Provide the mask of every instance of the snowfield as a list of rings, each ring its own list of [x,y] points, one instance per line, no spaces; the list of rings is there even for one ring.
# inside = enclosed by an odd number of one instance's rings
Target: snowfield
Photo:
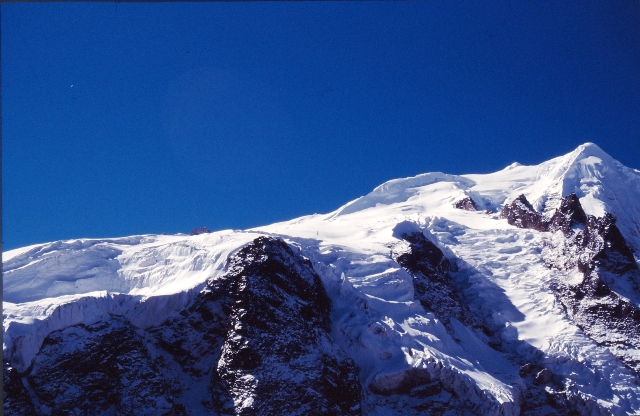
[[[558,199],[574,192],[588,215],[611,213],[640,265],[640,171],[625,167],[589,142],[570,153],[535,166],[510,165],[502,171],[484,175],[454,175],[431,173],[390,181],[327,215],[312,215],[245,231],[229,230],[194,236],[147,235],[113,239],[80,239],[36,245],[3,253],[3,295],[4,359],[20,372],[28,370],[48,334],[78,324],[92,325],[110,314],[124,317],[140,329],[159,325],[186,307],[208,282],[227,272],[227,258],[260,235],[279,237],[311,261],[333,303],[331,333],[336,343],[355,361],[363,388],[376,392],[394,391],[416,369],[452,386],[466,399],[484,403],[483,414],[519,415],[525,385],[520,370],[523,359],[538,359],[560,379],[569,396],[579,397],[582,414],[640,414],[640,383],[637,375],[605,346],[594,341],[569,318],[553,291],[559,284],[578,284],[583,276],[577,271],[548,268],[541,253],[556,234],[514,227],[498,215],[503,205],[524,194],[539,213],[552,209]],[[453,318],[447,326],[415,298],[413,276],[397,263],[398,255],[409,250],[401,235],[419,232],[442,250],[453,266],[451,274],[471,311],[496,327],[504,346],[502,352],[488,346],[488,337]],[[402,405],[420,403],[419,398],[366,393],[362,405],[364,415],[402,413]],[[469,196],[479,206],[476,212],[454,208],[455,203]],[[640,307],[638,294],[632,286],[625,297]],[[429,400],[447,402],[449,393],[443,390]]]

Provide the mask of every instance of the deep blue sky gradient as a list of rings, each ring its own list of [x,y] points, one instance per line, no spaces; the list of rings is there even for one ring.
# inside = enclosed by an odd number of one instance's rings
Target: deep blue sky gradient
[[[143,3],[2,3],[2,192],[3,250],[59,239],[187,232],[198,226],[241,229],[333,210],[390,179],[434,171],[458,174],[493,172],[513,162],[535,164],[570,151],[590,140],[627,166],[640,168],[640,9],[638,1],[442,1],[423,2]]]

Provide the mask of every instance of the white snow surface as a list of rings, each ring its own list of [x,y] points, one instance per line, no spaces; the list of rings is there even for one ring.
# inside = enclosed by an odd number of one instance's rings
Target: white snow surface
[[[587,143],[568,154],[531,167],[515,163],[494,174],[451,175],[433,172],[410,178],[392,180],[325,216],[316,214],[245,231],[223,231],[195,236],[144,235],[115,239],[82,239],[35,245],[3,253],[3,295],[4,356],[20,371],[26,371],[48,333],[79,323],[94,323],[108,314],[124,315],[139,327],[155,326],[186,306],[210,279],[223,275],[228,256],[260,235],[279,236],[311,260],[333,301],[333,337],[358,364],[362,383],[392,383],[410,368],[429,368],[435,361],[457,371],[504,406],[505,415],[515,413],[522,385],[517,368],[458,321],[452,321],[453,334],[448,333],[443,324],[414,299],[412,277],[395,262],[392,255],[408,247],[399,237],[397,227],[421,231],[458,265],[457,277],[469,279],[475,300],[473,307],[503,326],[503,340],[522,341],[521,354],[543,354],[546,365],[555,373],[567,377],[568,387],[616,414],[640,414],[640,386],[633,382],[633,375],[608,349],[597,345],[568,319],[549,288],[555,281],[576,279],[573,274],[546,268],[540,254],[545,240],[552,235],[513,227],[497,215],[502,206],[523,193],[539,212],[570,192],[576,192],[587,214],[600,216],[607,212],[614,214],[623,233],[640,259],[640,171],[622,166],[594,144]],[[470,212],[453,208],[455,202],[467,196],[473,198],[481,211]],[[364,404],[369,414],[385,414],[385,408]]]

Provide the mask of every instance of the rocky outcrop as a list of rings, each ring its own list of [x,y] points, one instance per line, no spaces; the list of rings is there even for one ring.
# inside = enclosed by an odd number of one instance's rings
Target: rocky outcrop
[[[95,414],[184,415],[188,414],[315,415],[327,414],[360,415],[361,388],[355,364],[334,343],[329,334],[331,302],[319,278],[308,261],[280,240],[260,237],[228,258],[228,273],[209,282],[186,309],[159,326],[145,329],[136,328],[122,317],[114,316],[92,325],[77,325],[49,334],[28,372],[20,375],[5,364],[5,390],[9,393],[5,402],[5,414],[65,414],[74,415]]]
[[[573,193],[561,200],[559,206],[549,218],[535,211],[524,195],[520,196],[510,204],[504,206],[500,217],[507,219],[508,223],[517,227],[534,229],[543,232],[560,232],[563,238],[557,238],[549,243],[545,260],[551,266],[562,269],[577,267],[580,272],[589,273],[598,265],[602,269],[619,274],[639,270],[633,254],[615,223],[615,219],[611,214],[607,213],[602,217],[587,216],[584,211],[577,196]]]
[[[618,228],[614,217],[608,213],[601,217],[586,215],[576,195],[571,194],[561,200],[553,215],[546,217],[534,210],[523,195],[504,207],[501,215],[511,224],[521,228],[530,228],[555,234],[547,241],[542,253],[543,259],[549,267],[570,271],[576,269],[584,276],[579,283],[558,282],[555,292],[570,318],[590,337],[600,344],[606,346],[639,375],[640,373],[640,310],[634,303],[617,293],[622,281],[640,299],[640,273],[632,252]]]
[[[282,241],[265,238],[259,238],[231,258],[228,272],[222,281],[215,282],[207,289],[219,296],[221,308],[228,316],[224,341],[214,377],[214,390],[226,390],[233,402],[233,409],[228,409],[231,414],[289,414],[312,415],[331,414],[354,415],[360,414],[360,387],[355,364],[335,346],[329,336],[331,303],[319,277],[313,270],[310,262],[297,255]]]
[[[587,217],[576,195],[573,193],[561,200],[558,207],[550,216],[546,216],[536,211],[523,194],[519,196],[509,204],[506,204],[503,208],[500,215],[501,218],[507,219],[508,223],[519,228],[523,228],[532,229],[543,232],[555,231],[559,230],[566,234],[570,234],[573,227],[579,225],[583,225],[587,222]]]
[[[607,213],[603,218],[597,218],[590,216],[586,222],[584,234],[585,236],[582,243],[585,249],[593,253],[592,263],[585,265],[584,270],[591,270],[596,263],[605,269],[612,272],[619,274],[634,270],[638,271],[638,267],[632,252],[615,223],[615,219],[612,215]]]
[[[456,202],[454,205],[455,208],[464,210],[469,211],[477,211],[478,209],[477,205],[475,202],[471,197],[468,196]]]
[[[529,202],[524,195],[520,195],[510,204],[504,206],[500,214],[501,218],[507,219],[508,223],[519,228],[523,228],[534,229],[540,231],[547,231],[547,228],[541,214],[536,211]]]
[[[426,238],[422,232],[402,233],[402,238],[409,243],[409,249],[405,252],[396,254],[395,261],[413,276],[414,291],[416,298],[426,310],[434,312],[436,316],[447,325],[452,317],[457,319],[466,325],[478,325],[476,320],[462,301],[449,274],[451,265],[440,248]]]
[[[600,344],[606,346],[640,376],[640,309],[629,299],[620,295],[621,284],[630,288],[638,300],[640,275],[632,253],[615,224],[615,220],[609,213],[600,218],[588,216],[584,224],[584,229],[563,233],[550,241],[543,251],[543,257],[549,266],[567,270],[575,267],[584,276],[578,284],[559,283],[556,292],[569,317],[590,337]]]
[[[605,346],[640,376],[640,310],[631,303],[610,289],[600,276],[596,269],[585,274],[584,280],[579,285],[559,285],[558,290],[558,296],[569,316],[586,334],[600,344]]]
[[[501,213],[501,218],[507,219],[508,223],[519,228],[534,229],[543,232],[553,232],[560,231],[566,238],[573,238],[571,244],[577,246],[584,252],[589,253],[590,261],[605,260],[611,260],[609,265],[617,268],[617,272],[623,272],[633,269],[638,269],[631,250],[615,223],[615,219],[611,214],[607,213],[602,217],[587,216],[584,211],[577,196],[573,193],[561,199],[558,207],[549,218],[534,210],[534,209],[523,194],[509,204],[505,205]],[[592,269],[594,264],[588,262],[578,265],[582,269]]]
[[[562,231],[563,234],[567,235],[572,234],[572,230],[573,228],[586,225],[587,220],[587,216],[584,211],[577,196],[573,193],[562,199],[561,198],[559,206],[549,220],[545,221],[544,224],[545,231]]]

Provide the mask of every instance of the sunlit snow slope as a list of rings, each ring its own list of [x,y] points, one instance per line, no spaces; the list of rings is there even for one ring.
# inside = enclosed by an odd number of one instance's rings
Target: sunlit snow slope
[[[313,215],[246,231],[224,231],[196,236],[145,235],[116,239],[59,241],[3,252],[3,293],[4,357],[19,371],[27,371],[48,333],[74,325],[95,323],[110,314],[123,316],[142,329],[159,324],[185,307],[208,281],[225,273],[228,256],[260,235],[279,237],[310,259],[333,301],[332,324],[333,338],[356,363],[364,391],[363,414],[406,413],[407,406],[417,410],[421,395],[393,396],[414,369],[423,369],[470,400],[485,401],[484,414],[518,414],[524,411],[525,378],[521,369],[523,363],[536,360],[553,373],[578,411],[584,414],[640,414],[640,385],[638,376],[606,347],[591,339],[569,318],[552,290],[559,283],[579,279],[578,271],[548,268],[540,255],[551,234],[512,226],[498,214],[503,205],[524,194],[539,213],[555,209],[560,198],[575,192],[587,214],[599,217],[609,212],[617,218],[617,224],[634,253],[636,262],[640,259],[640,171],[624,167],[590,142],[570,153],[535,166],[511,165],[496,173],[481,175],[454,175],[431,173],[390,181],[327,215]],[[413,276],[397,262],[398,256],[411,249],[402,235],[418,232],[437,245],[452,264],[451,277],[475,317],[496,329],[502,348],[492,348],[489,337],[454,318],[446,323],[416,299]],[[458,210],[454,204],[469,196],[479,208],[475,211]],[[447,403],[452,394],[446,390],[430,397],[431,402]]]

